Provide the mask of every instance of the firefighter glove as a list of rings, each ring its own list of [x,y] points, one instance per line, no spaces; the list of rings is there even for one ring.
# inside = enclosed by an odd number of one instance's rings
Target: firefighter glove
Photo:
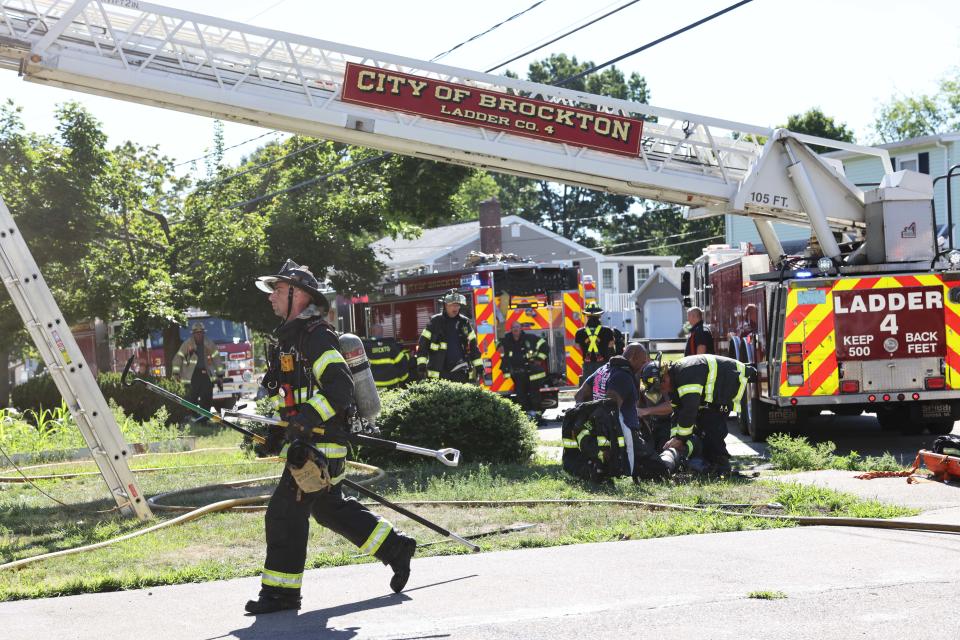
[[[285,431],[279,428],[271,426],[267,434],[265,443],[258,443],[254,445],[254,452],[259,457],[265,457],[274,456],[278,454],[283,447]]]
[[[294,480],[304,493],[312,493],[325,490],[330,486],[331,482],[327,458],[322,454],[300,442],[295,442],[289,449],[287,459],[287,465]]]
[[[298,439],[308,440],[313,427],[307,423],[307,419],[301,414],[297,414],[288,418],[285,436],[286,442],[293,442]]]

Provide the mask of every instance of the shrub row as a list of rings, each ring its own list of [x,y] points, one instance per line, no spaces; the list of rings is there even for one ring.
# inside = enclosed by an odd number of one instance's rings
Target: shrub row
[[[168,422],[178,422],[188,414],[187,410],[164,399],[140,384],[135,384],[131,387],[124,387],[121,382],[121,373],[100,373],[97,378],[97,382],[108,401],[112,399],[129,416],[141,422],[150,421],[161,407],[166,407],[168,414]],[[62,397],[50,375],[41,375],[13,388],[11,392],[11,402],[19,411],[49,409],[61,406]],[[185,394],[185,385],[179,380],[143,378],[181,397]]]

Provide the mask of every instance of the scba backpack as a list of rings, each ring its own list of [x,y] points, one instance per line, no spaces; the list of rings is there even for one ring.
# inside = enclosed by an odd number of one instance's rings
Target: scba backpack
[[[618,409],[614,401],[607,399],[585,402],[570,410],[565,414],[562,429],[563,452],[562,461],[564,470],[571,475],[593,482],[604,482],[615,477],[629,475],[626,468],[623,435],[617,416]]]

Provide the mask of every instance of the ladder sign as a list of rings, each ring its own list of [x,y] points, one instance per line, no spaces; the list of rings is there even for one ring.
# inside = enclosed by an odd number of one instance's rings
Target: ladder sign
[[[639,156],[643,121],[636,119],[482,89],[472,86],[447,82],[354,63],[347,63],[341,100],[345,102],[419,115],[429,118],[499,130],[522,136],[569,144],[627,156]]]

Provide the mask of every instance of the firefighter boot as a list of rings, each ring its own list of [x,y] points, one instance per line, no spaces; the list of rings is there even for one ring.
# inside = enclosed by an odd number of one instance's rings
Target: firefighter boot
[[[245,606],[245,610],[249,613],[255,615],[277,612],[283,610],[299,610],[301,607],[301,596],[269,594],[261,593],[257,600],[249,600]]]
[[[417,544],[415,538],[399,534],[398,549],[392,560],[387,564],[393,569],[394,574],[390,581],[390,587],[396,593],[401,592],[405,586],[409,578],[410,572],[410,563],[416,551]]]

